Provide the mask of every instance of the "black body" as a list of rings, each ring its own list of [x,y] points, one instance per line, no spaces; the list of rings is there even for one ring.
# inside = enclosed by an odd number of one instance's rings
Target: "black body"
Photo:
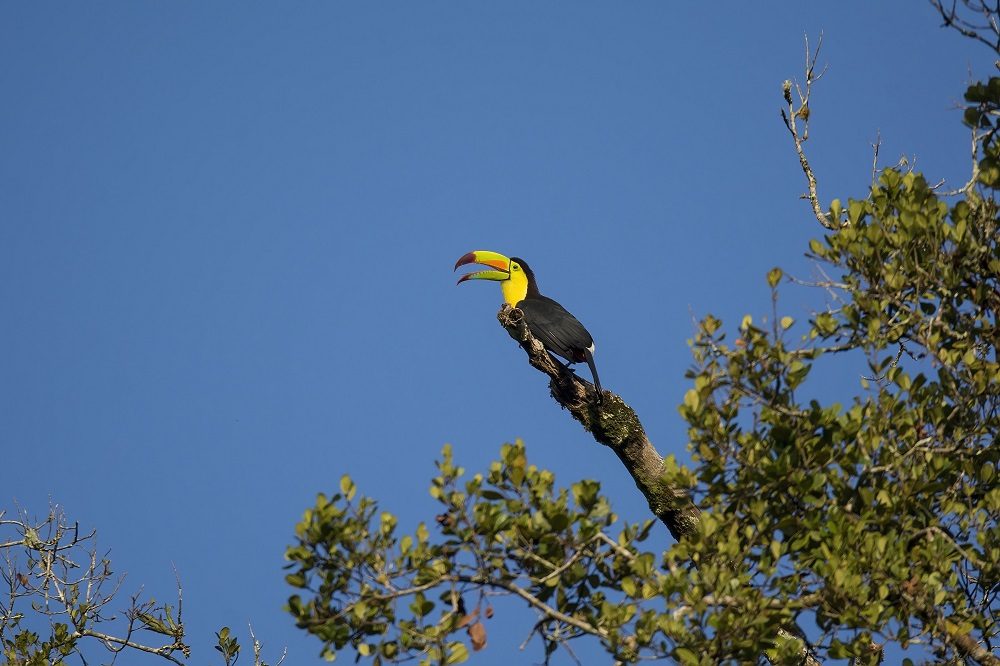
[[[533,272],[522,259],[512,257],[511,260],[517,262],[525,272],[528,279],[528,289],[526,297],[515,306],[522,311],[526,323],[533,336],[539,340],[547,350],[571,363],[586,362],[590,368],[599,399],[602,391],[591,350],[594,344],[593,338],[583,325],[569,312],[556,301],[540,294]]]

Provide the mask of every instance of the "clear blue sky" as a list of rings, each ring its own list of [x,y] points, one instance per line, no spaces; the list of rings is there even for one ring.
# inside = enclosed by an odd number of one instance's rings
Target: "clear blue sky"
[[[864,195],[876,130],[882,130],[884,163],[911,154],[932,180],[962,181],[968,171],[966,132],[955,109],[970,73],[989,74],[990,52],[941,28],[929,4],[912,0],[788,4],[628,2],[185,3],[148,1],[0,4],[0,405],[0,507],[19,505],[42,515],[51,499],[84,525],[96,527],[119,570],[159,599],[173,594],[173,562],[185,582],[185,611],[197,663],[210,663],[212,631],[224,623],[242,630],[250,618],[273,656],[286,644],[293,664],[314,663],[320,643],[297,631],[284,613],[283,550],[303,509],[346,473],[410,527],[436,510],[426,491],[441,444],[450,441],[467,469],[483,469],[503,441],[524,437],[532,459],[568,483],[582,477],[598,478],[624,518],[642,520],[648,512],[624,470],[549,399],[545,382],[494,320],[500,296],[495,284],[454,285],[453,262],[470,249],[490,249],[527,258],[545,290],[574,312],[596,337],[601,380],[635,406],[662,452],[685,456],[684,425],[675,409],[684,394],[692,314],[715,313],[733,326],[743,314],[770,311],[764,273],[775,264],[808,276],[802,252],[820,229],[799,197],[805,184],[779,114],[781,80],[802,75],[802,36],[825,30],[828,73],[814,94],[811,153],[824,198]],[[490,646],[473,664],[537,663],[540,649],[515,652],[533,622],[528,612],[491,628]],[[820,295],[789,293],[786,313],[803,318]]]

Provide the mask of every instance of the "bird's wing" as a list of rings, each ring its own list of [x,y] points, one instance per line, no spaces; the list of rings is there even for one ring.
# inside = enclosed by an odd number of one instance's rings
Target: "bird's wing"
[[[585,360],[584,350],[593,345],[593,338],[579,321],[556,301],[544,296],[522,300],[517,306],[524,314],[525,320],[532,334],[550,351],[571,362],[581,362]]]

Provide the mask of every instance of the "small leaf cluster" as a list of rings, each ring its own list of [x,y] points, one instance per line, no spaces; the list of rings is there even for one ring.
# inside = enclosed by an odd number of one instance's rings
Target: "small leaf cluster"
[[[71,635],[68,625],[60,622],[53,623],[48,639],[41,638],[37,632],[19,628],[21,618],[17,618],[11,625],[10,638],[4,638],[3,656],[6,663],[28,666],[63,666],[67,663],[66,659],[76,651],[77,639]]]
[[[238,660],[241,648],[237,638],[232,633],[229,627],[223,627],[216,633],[217,643],[215,648],[221,655],[226,666],[232,666]]]

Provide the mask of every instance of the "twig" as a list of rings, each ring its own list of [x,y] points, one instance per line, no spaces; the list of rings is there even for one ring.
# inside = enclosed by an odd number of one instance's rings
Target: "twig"
[[[254,657],[254,666],[262,666],[263,662],[261,658],[262,648],[262,643],[257,638],[252,627],[252,623],[248,622],[249,631],[252,642]],[[287,647],[285,647],[282,652],[281,656],[274,666],[281,666],[287,655]]]
[[[635,554],[622,546],[602,532],[598,532],[596,537],[603,541],[621,556],[630,561],[635,559]]]
[[[819,287],[827,289],[835,288],[847,291],[850,287],[845,283],[833,281],[807,281],[788,275],[788,280],[795,284],[802,286],[813,287]]]
[[[795,88],[799,99],[799,106],[796,110],[792,97],[792,81],[786,80],[783,84],[783,96],[786,106],[781,112],[781,116],[792,137],[802,170],[808,181],[808,194],[802,196],[809,200],[814,214],[821,225],[830,230],[836,230],[839,226],[839,220],[834,220],[824,212],[818,198],[816,178],[804,151],[803,144],[808,138],[808,124],[811,111],[809,106],[812,85],[825,74],[826,68],[817,75],[815,71],[816,63],[822,46],[823,38],[822,32],[815,52],[810,52],[807,36],[805,42],[806,53],[805,68],[805,90],[796,84]],[[800,117],[803,122],[803,128],[800,133],[797,121]]]
[[[902,341],[898,342],[899,348],[893,360],[890,364],[888,369],[880,376],[869,377],[861,374],[861,378],[868,381],[879,382],[885,380],[890,369],[897,367],[897,366],[903,354],[906,353],[912,360],[918,360],[905,346]]]
[[[880,149],[881,141],[880,131],[877,129],[876,136],[876,141],[872,144],[873,150],[873,156],[871,174],[871,189],[873,192],[876,186],[878,158]]]
[[[979,143],[982,138],[977,132],[976,127],[971,127],[971,175],[969,180],[960,188],[942,193],[942,196],[949,196],[966,195],[970,192],[977,182],[980,174],[980,170],[978,158],[978,153]]]
[[[525,590],[512,582],[494,579],[482,576],[448,575],[438,580],[468,583],[496,588],[505,590],[521,598],[534,608],[542,612],[548,617],[605,640],[609,637],[607,632],[600,627],[596,627],[585,621],[566,614],[550,606]]]
[[[519,650],[524,650],[531,639],[535,633],[539,633],[541,628],[547,620],[545,617],[536,622],[533,626],[526,637],[519,646]]]

